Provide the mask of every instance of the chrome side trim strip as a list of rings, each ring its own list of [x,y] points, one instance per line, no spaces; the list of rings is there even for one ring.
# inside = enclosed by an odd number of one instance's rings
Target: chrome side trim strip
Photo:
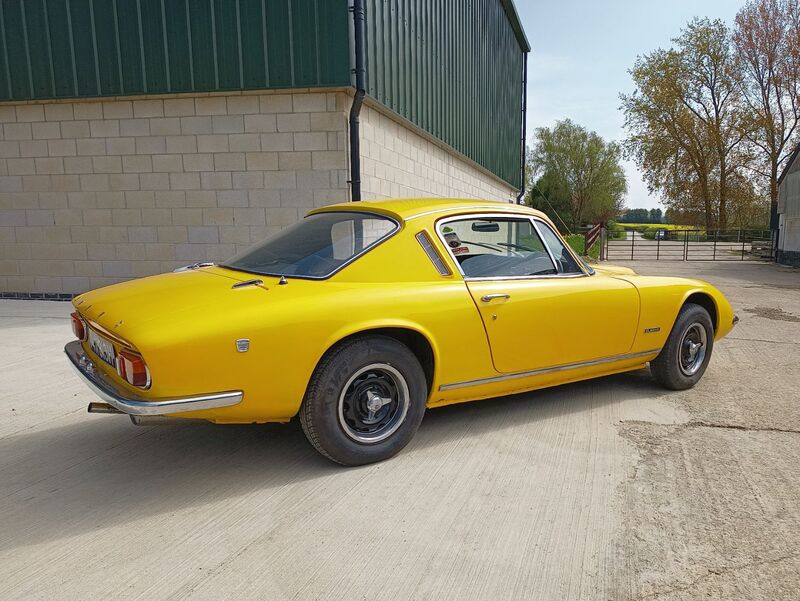
[[[641,352],[619,355],[598,359],[550,367],[527,371],[501,375],[481,379],[441,385],[438,391],[444,391],[523,378],[592,366],[634,359],[659,354],[661,349],[654,349]]]
[[[137,416],[170,414],[232,406],[240,403],[243,397],[243,392],[235,391],[189,397],[164,399],[151,401],[133,395],[108,378],[102,371],[98,370],[85,354],[79,341],[74,341],[67,344],[64,350],[72,366],[87,386],[106,403],[124,413]]]

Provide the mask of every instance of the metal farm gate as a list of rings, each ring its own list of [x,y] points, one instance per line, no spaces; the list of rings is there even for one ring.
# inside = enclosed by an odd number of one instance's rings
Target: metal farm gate
[[[626,231],[626,239],[611,239],[610,235],[606,237],[606,259],[610,261],[619,260],[708,261],[742,261],[749,260],[772,261],[775,256],[775,236],[771,230],[660,230],[643,234],[636,231]]]

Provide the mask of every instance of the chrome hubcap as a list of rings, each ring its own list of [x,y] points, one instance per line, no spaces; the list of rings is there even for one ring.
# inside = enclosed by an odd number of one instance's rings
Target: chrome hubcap
[[[707,335],[706,330],[701,323],[692,323],[686,330],[683,335],[680,346],[680,350],[678,360],[679,367],[682,373],[687,376],[693,376],[698,372],[704,363],[706,355],[707,343]]]
[[[409,403],[409,393],[406,381],[402,374],[392,366],[385,364],[372,364],[358,370],[345,384],[339,398],[338,407],[338,415],[340,424],[347,437],[364,444],[373,444],[383,441],[394,433],[402,424],[407,414]]]

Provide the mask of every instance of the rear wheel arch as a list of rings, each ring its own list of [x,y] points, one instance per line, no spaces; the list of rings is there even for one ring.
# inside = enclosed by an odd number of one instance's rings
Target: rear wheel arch
[[[388,327],[373,327],[354,332],[338,340],[329,346],[320,358],[315,369],[331,351],[340,346],[356,339],[374,336],[382,336],[396,340],[408,348],[416,357],[425,373],[427,390],[429,397],[433,389],[433,384],[437,367],[436,356],[433,345],[428,337],[416,329],[405,326],[392,326]]]

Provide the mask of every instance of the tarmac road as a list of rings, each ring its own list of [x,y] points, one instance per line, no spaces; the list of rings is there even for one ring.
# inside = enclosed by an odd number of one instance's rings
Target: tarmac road
[[[644,371],[539,392],[430,411],[413,443],[394,460],[358,469],[342,469],[327,462],[309,447],[298,426],[171,426],[136,428],[121,416],[87,415],[84,408],[93,397],[67,366],[60,349],[70,338],[67,303],[0,301],[0,326],[5,346],[0,358],[0,599],[545,599],[796,599],[800,578],[800,385],[800,272],[761,263],[629,263],[641,272],[689,275],[718,283],[742,318],[734,333],[715,347],[712,363],[703,381],[692,391],[672,394],[658,388]]]

